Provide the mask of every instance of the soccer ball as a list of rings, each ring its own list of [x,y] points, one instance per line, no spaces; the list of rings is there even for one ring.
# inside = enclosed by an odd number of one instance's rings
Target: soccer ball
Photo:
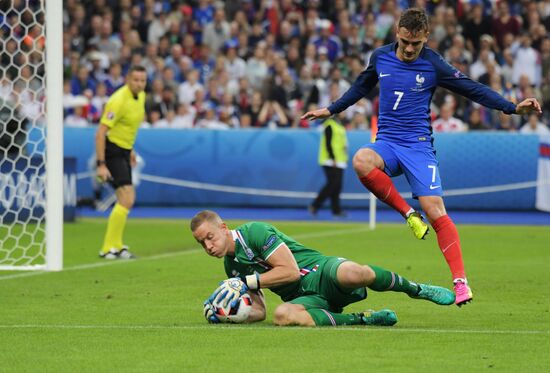
[[[218,307],[215,313],[217,318],[223,323],[242,323],[246,321],[251,311],[252,307],[252,302],[251,298],[249,294],[243,294],[239,299],[234,308],[229,305],[225,307]]]

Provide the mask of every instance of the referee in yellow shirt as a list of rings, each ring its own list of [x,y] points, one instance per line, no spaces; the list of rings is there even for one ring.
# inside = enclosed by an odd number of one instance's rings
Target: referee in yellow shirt
[[[103,246],[100,252],[100,257],[106,259],[131,259],[136,258],[123,243],[123,234],[128,214],[135,201],[135,190],[132,184],[132,168],[135,164],[136,160],[133,148],[139,126],[143,122],[145,114],[145,101],[146,71],[144,67],[136,65],[130,68],[126,78],[126,84],[114,92],[106,104],[96,135],[97,178],[102,182],[110,182],[115,189],[117,201],[109,217]]]

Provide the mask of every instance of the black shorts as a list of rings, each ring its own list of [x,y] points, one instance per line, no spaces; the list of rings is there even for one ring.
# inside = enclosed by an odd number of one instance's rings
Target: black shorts
[[[132,171],[130,159],[131,150],[122,148],[106,139],[105,159],[107,168],[110,172],[112,177],[108,182],[116,189],[125,185],[132,185]]]

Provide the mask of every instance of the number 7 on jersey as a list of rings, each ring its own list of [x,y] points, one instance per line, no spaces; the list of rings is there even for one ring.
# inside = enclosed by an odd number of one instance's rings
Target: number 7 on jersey
[[[393,110],[396,110],[404,94],[404,92],[400,91],[394,91],[394,94],[398,96],[396,101],[393,107]]]

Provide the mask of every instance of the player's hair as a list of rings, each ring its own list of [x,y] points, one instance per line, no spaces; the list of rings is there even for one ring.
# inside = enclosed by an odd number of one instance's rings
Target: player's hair
[[[424,10],[420,8],[409,8],[403,12],[399,19],[398,26],[400,28],[402,27],[406,29],[412,34],[414,35],[422,31],[427,33],[429,29],[428,18]]]
[[[216,225],[222,224],[223,222],[220,216],[216,212],[209,210],[203,210],[198,213],[191,219],[190,226],[191,231],[194,232],[200,225],[206,221]]]
[[[130,74],[135,71],[140,72],[146,72],[146,68],[144,66],[140,65],[133,65],[129,68],[128,73],[129,74]]]

